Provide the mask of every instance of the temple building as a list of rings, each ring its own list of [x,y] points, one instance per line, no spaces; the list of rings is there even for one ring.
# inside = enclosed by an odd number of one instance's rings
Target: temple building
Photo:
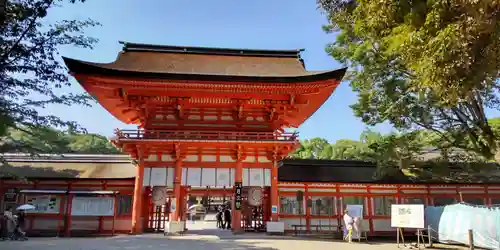
[[[184,230],[190,207],[200,205],[211,211],[222,205],[230,206],[233,214],[232,231],[263,231],[272,223],[283,223],[285,230],[315,230],[338,231],[344,207],[348,204],[363,205],[363,228],[372,235],[396,230],[390,227],[390,204],[405,203],[441,204],[475,197],[477,203],[491,204],[500,198],[500,184],[474,184],[414,181],[402,175],[384,179],[372,179],[377,166],[365,162],[296,160],[284,159],[299,146],[298,134],[289,132],[287,128],[297,128],[315,112],[329,98],[344,76],[346,69],[323,71],[307,71],[300,54],[302,50],[260,50],[165,46],[123,42],[123,49],[113,63],[86,62],[68,58],[64,60],[70,72],[87,92],[93,96],[109,113],[125,124],[137,124],[136,130],[117,130],[111,141],[127,155],[83,155],[49,156],[35,159],[21,155],[8,155],[7,160],[19,170],[26,166],[36,170],[27,182],[9,179],[0,180],[0,194],[3,194],[2,208],[25,202],[37,203],[37,210],[29,214],[29,230],[51,230],[69,235],[79,231],[99,233],[162,231],[166,228]]]

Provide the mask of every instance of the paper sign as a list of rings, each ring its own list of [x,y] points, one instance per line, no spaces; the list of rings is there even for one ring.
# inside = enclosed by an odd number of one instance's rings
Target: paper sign
[[[391,227],[400,228],[410,228],[421,229],[425,228],[424,213],[424,204],[393,204],[391,207]]]
[[[271,212],[274,214],[278,213],[278,207],[276,206],[272,206],[271,208]]]

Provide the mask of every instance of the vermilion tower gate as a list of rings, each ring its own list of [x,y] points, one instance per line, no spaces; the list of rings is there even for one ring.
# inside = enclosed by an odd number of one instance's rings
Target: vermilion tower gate
[[[232,189],[236,182],[245,186],[257,186],[269,188],[270,205],[275,208],[279,207],[277,180],[278,161],[298,147],[297,133],[286,133],[283,128],[299,126],[323,104],[335,89],[345,73],[345,69],[331,71],[311,72],[306,70],[299,50],[256,50],[185,47],[125,43],[116,61],[107,64],[86,62],[67,58],[63,58],[70,71],[87,92],[95,97],[102,106],[118,119],[128,124],[138,124],[138,130],[117,130],[113,142],[138,161],[133,207],[133,232],[140,232],[147,227],[149,201],[143,192],[152,186],[165,186],[173,199],[175,210],[171,214],[171,219],[175,221],[184,219],[186,191],[209,187],[215,190],[224,186]],[[241,211],[235,208],[235,203],[233,198],[233,230],[241,230]],[[269,220],[278,221],[278,214],[266,211]]]

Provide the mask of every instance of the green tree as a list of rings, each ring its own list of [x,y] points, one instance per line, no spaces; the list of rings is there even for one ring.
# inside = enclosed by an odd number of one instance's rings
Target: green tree
[[[57,144],[61,142],[51,141],[52,137],[45,137],[32,134],[33,129],[49,127],[64,128],[71,125],[81,131],[83,130],[73,122],[66,121],[56,116],[40,114],[40,110],[52,104],[69,105],[79,104],[88,106],[89,96],[85,94],[80,95],[59,93],[56,89],[71,85],[66,70],[58,56],[58,47],[68,45],[83,48],[90,48],[98,40],[88,37],[83,34],[85,28],[97,25],[97,23],[91,20],[78,21],[74,20],[61,20],[55,23],[48,23],[46,17],[50,8],[59,6],[64,3],[85,2],[74,0],[11,0],[6,2],[4,19],[0,26],[0,152],[15,151],[29,151],[37,154],[43,148],[50,150],[53,147],[44,147],[24,148],[29,144],[23,143],[15,143],[15,139],[10,136],[10,129],[20,130],[36,138],[40,145]],[[9,148],[13,146],[18,147],[17,149]]]
[[[297,150],[291,155],[293,158],[304,159],[330,159],[332,150],[327,140],[322,138],[313,138],[309,140],[303,140],[298,150]]]
[[[61,131],[50,127],[41,127],[33,129],[27,128],[21,130],[9,130],[9,136],[12,140],[11,143],[16,143],[17,145],[11,146],[9,152],[30,153],[34,151],[39,152],[43,152],[56,154],[63,153],[96,154],[117,154],[121,152],[118,149],[112,145],[106,137],[100,135],[87,133],[80,133],[69,130],[65,131]]]
[[[425,129],[439,135],[441,148],[459,148],[479,154],[488,159],[493,159],[498,147],[498,141],[485,115],[485,107],[499,109],[499,99],[497,95],[500,52],[500,2],[491,0],[477,1],[456,1],[442,0],[426,1],[392,0],[373,1],[369,0],[318,0],[319,7],[328,15],[330,24],[323,28],[328,32],[337,32],[336,40],[327,46],[327,52],[352,70],[348,76],[351,86],[358,95],[358,101],[352,107],[356,116],[361,117],[366,124],[373,125],[388,121],[398,129],[405,130]]]
[[[364,160],[364,153],[368,150],[368,146],[359,141],[345,139],[341,139],[336,141],[335,143],[331,145],[333,153],[330,159],[341,160]]]

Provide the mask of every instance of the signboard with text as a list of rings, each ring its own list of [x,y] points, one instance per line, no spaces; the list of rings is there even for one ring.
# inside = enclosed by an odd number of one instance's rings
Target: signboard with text
[[[424,204],[393,204],[391,207],[391,227],[400,228],[410,228],[421,229],[425,228],[424,213]]]
[[[235,182],[235,209],[237,210],[241,210],[242,198],[242,183],[240,182]]]
[[[363,219],[363,205],[359,205],[349,204],[346,207],[346,209],[351,217],[360,217],[358,218]]]

